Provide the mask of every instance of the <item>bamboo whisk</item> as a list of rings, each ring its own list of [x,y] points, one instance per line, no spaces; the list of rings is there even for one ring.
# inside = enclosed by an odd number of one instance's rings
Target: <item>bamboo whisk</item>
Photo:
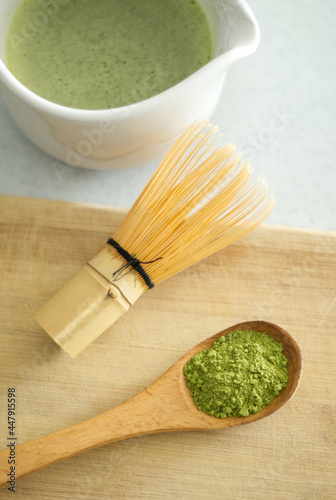
[[[36,314],[35,318],[56,342],[72,357],[78,354],[118,319],[146,290],[233,242],[259,225],[272,211],[274,204],[273,196],[267,196],[268,188],[263,178],[251,185],[249,181],[252,173],[250,165],[242,162],[233,145],[229,144],[222,148],[216,147],[216,127],[206,122],[197,122],[184,133],[169,152],[105,248],[95,257],[58,293]]]

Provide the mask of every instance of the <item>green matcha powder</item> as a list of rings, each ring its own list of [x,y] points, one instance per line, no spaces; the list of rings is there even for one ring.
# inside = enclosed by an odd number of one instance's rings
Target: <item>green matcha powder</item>
[[[235,331],[219,338],[211,348],[202,351],[191,358],[184,368],[187,383],[196,406],[201,410],[212,416],[223,418],[236,416],[241,417],[246,417],[259,411],[273,400],[287,384],[288,380],[287,365],[287,360],[282,352],[284,347],[264,333],[248,331]]]

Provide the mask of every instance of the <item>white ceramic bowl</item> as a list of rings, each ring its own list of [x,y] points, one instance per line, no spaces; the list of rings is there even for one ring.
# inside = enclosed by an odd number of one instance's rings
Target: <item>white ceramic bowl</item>
[[[259,42],[259,31],[257,23],[245,0],[199,0],[208,18],[215,41],[215,58],[182,82],[162,93],[144,101],[123,107],[105,110],[84,110],[68,108],[43,99],[29,90],[16,79],[6,67],[5,47],[8,29],[14,14],[22,0],[0,0],[0,87],[3,99],[10,113],[17,124],[30,140],[43,150],[55,158],[70,165],[95,169],[115,169],[139,165],[163,156],[182,131],[197,119],[210,117],[218,102],[224,85],[227,70],[231,63],[255,51]],[[52,9],[58,9],[63,0],[47,0],[45,11],[40,15],[52,15]]]

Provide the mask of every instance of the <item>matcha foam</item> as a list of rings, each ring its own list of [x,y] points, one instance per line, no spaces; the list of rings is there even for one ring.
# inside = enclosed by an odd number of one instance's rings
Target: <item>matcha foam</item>
[[[288,380],[287,365],[287,360],[283,353],[283,346],[264,333],[248,331],[235,331],[221,337],[208,349],[202,351],[191,358],[184,368],[184,372],[192,397],[198,409],[210,415],[221,418],[232,417],[246,417],[261,410],[274,399],[287,384]]]
[[[51,101],[70,107],[85,109],[104,109],[126,105],[146,99],[162,92],[180,82],[210,61],[213,55],[212,38],[207,18],[199,4],[194,0],[52,0],[24,0],[13,18],[7,40],[7,64],[9,69],[19,81],[35,93]]]

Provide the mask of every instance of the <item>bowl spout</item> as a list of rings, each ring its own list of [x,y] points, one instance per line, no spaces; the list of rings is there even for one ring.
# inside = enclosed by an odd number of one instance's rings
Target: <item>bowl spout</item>
[[[207,15],[214,38],[214,60],[220,58],[222,63],[229,64],[254,52],[258,48],[260,37],[259,27],[255,17],[245,0],[201,0],[201,4]]]

